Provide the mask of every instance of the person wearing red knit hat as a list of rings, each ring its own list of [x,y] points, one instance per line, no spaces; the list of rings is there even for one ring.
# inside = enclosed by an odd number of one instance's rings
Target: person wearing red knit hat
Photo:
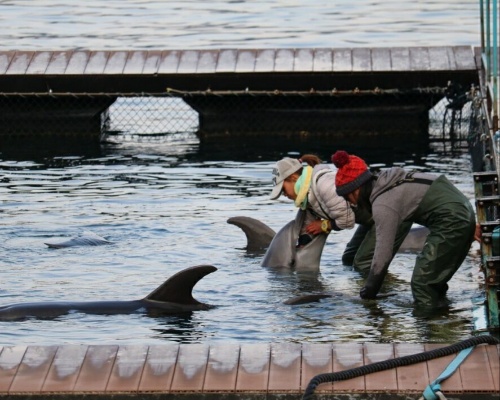
[[[332,157],[332,161],[338,169],[336,177],[336,190],[338,195],[342,196],[356,209],[365,211],[373,217],[375,241],[373,257],[367,279],[359,294],[363,298],[376,298],[385,278],[397,244],[398,233],[404,224],[416,223],[427,227],[430,232],[423,248],[416,259],[411,281],[411,288],[416,305],[431,310],[446,304],[447,283],[459,268],[466,256],[475,237],[476,225],[474,210],[469,200],[444,176],[418,172],[408,172],[398,166],[382,171],[376,175],[371,174],[365,162],[361,159],[344,151],[337,151]]]

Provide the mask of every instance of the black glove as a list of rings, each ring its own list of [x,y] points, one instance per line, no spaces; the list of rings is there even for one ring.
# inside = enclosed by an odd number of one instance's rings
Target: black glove
[[[364,286],[360,291],[360,297],[363,299],[375,299],[378,292],[375,288],[367,286]]]

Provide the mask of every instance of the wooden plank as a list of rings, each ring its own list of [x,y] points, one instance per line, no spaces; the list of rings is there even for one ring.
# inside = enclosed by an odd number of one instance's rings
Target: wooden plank
[[[217,63],[219,55],[219,50],[205,50],[200,52],[200,55],[197,67],[197,73],[214,73],[216,70]]]
[[[371,53],[370,49],[366,48],[355,48],[352,52],[352,71],[359,72],[372,72]]]
[[[474,58],[474,54],[473,50],[471,46],[454,46],[453,49],[455,60],[457,65],[457,69],[462,70],[475,70],[476,66]]]
[[[93,51],[90,55],[87,65],[83,73],[87,75],[95,75],[102,74],[104,70],[109,56],[109,52],[101,51]]]
[[[13,51],[9,51],[7,52],[1,52],[0,55],[0,74],[4,74],[8,68],[14,56],[15,52]]]
[[[128,55],[128,52],[124,51],[113,51],[115,52],[110,52],[108,60],[103,71],[103,74],[122,74],[125,67]]]
[[[159,67],[160,61],[162,58],[162,51],[158,50],[150,50],[152,51],[148,51],[144,61],[144,65],[143,67],[142,74],[149,75],[153,75],[157,73]]]
[[[429,383],[429,378],[427,368],[427,364],[424,362],[419,363],[406,366],[397,367],[397,375],[398,391],[409,392],[422,392]],[[410,355],[421,353],[425,351],[423,344],[413,343],[396,343],[394,348],[395,352],[395,357],[398,358]]]
[[[91,345],[88,349],[82,365],[80,373],[75,384],[74,391],[79,392],[104,392],[106,388],[116,356],[119,347],[115,345]]]
[[[451,70],[450,53],[449,54],[450,47],[440,46],[438,47],[432,47],[428,48],[430,65],[430,70],[435,71],[447,71]]]
[[[106,392],[137,392],[148,352],[148,345],[126,345],[124,346],[120,346],[114,363],[108,383],[106,387]]]
[[[248,344],[244,343],[240,349],[240,360],[238,370],[236,385],[236,391],[239,392],[245,391],[260,392],[267,392],[267,388],[269,377],[270,355],[270,345],[268,344],[252,343]]]
[[[410,70],[410,53],[408,48],[397,47],[391,49],[391,61],[392,71],[405,72]]]
[[[9,389],[9,393],[37,393],[41,391],[43,385],[52,362],[57,350],[57,346],[29,346],[26,351],[20,365]]]
[[[429,378],[429,384],[436,380],[446,368],[453,360],[456,356],[456,354],[452,354],[452,355],[441,357],[428,361],[427,362],[427,367]],[[462,383],[460,375],[458,370],[444,381],[441,384],[441,388],[443,393],[463,393]],[[424,347],[425,351],[428,351],[440,348],[446,346],[443,344],[425,344]]]
[[[16,51],[5,73],[5,74],[10,75],[10,74],[15,75],[24,75],[35,52],[20,51]]]
[[[352,72],[352,51],[349,49],[335,49],[333,55],[333,72]]]
[[[391,368],[390,370],[380,371],[365,375],[366,390],[370,392],[386,392],[397,391],[398,388],[396,370]],[[364,343],[364,365],[367,365],[395,358],[394,357],[394,348],[393,344],[385,343]]]
[[[275,56],[275,49],[265,49],[263,50],[258,50],[255,65],[255,72],[271,72],[274,70]]]
[[[54,51],[52,56],[45,72],[46,75],[60,75],[64,74],[68,66],[69,61],[73,51]]]
[[[175,368],[171,388],[171,392],[198,392],[202,390],[207,364],[209,348],[207,344],[180,344],[178,359]]]
[[[71,392],[74,387],[88,348],[88,346],[82,345],[66,345],[58,347],[54,360],[48,372],[47,377],[41,389],[41,392]]]
[[[253,72],[255,68],[256,58],[256,50],[239,50],[238,52],[236,64],[236,72]]]
[[[240,346],[235,343],[233,344],[217,344],[210,346],[205,381],[203,387],[203,392],[234,392],[236,388],[236,381],[239,357],[240,353]]]
[[[278,392],[282,393],[287,392],[299,392],[300,388],[301,347],[299,343],[273,343],[271,349],[268,390],[270,392]]]
[[[371,50],[372,58],[372,71],[391,71],[391,53],[389,48],[375,48]]]
[[[314,50],[312,49],[297,49],[295,52],[294,65],[293,72],[310,72],[313,70]]]
[[[0,394],[4,394],[8,392],[14,378],[18,370],[20,364],[27,350],[27,346],[4,346],[0,355]]]
[[[226,50],[221,50],[219,56],[216,68],[216,72],[235,72],[237,54],[237,50],[233,49],[224,49]]]
[[[131,74],[129,75],[141,74],[143,70],[148,53],[147,51],[134,51],[130,52],[125,65],[123,72],[123,74]]]
[[[343,371],[362,366],[364,362],[363,349],[362,344],[356,343],[333,343],[333,352],[334,356],[333,360],[334,372]],[[334,392],[342,391],[357,392],[365,391],[365,375],[347,380],[334,382],[333,387]]]
[[[488,358],[490,369],[494,378],[496,377],[499,379],[493,379],[494,387],[495,387],[495,391],[500,392],[500,354],[496,346],[492,345],[486,346],[486,351]]]
[[[74,51],[69,60],[68,65],[64,73],[66,75],[78,75],[83,74],[89,59],[90,55],[90,51]]]
[[[293,71],[294,67],[294,49],[278,49],[276,52],[275,57],[274,72],[288,72]]]
[[[416,71],[430,71],[430,62],[428,49],[423,47],[416,47],[414,48],[410,48],[410,66],[411,70]]]
[[[332,72],[334,68],[333,67],[333,53],[331,49],[315,49],[314,53],[313,64],[313,72]]]
[[[486,368],[489,364],[488,356],[486,350],[486,345],[478,345],[459,367],[459,369],[464,391],[467,392],[493,392],[495,389],[494,379],[498,379],[498,375],[493,379],[492,372],[489,368]]]
[[[179,64],[180,56],[181,51],[173,50],[171,51],[165,51],[162,55],[158,69],[158,73],[161,74],[176,73]]]
[[[332,345],[324,343],[304,343],[302,346],[302,369],[301,386],[302,390],[306,389],[311,379],[320,374],[333,372],[333,364]],[[317,386],[315,393],[331,393],[333,389],[333,382],[326,382]]]
[[[178,69],[177,68],[177,73],[183,74],[184,73],[196,73],[199,57],[199,52],[194,50],[186,50],[181,52]]]
[[[179,348],[179,344],[170,344],[168,345],[153,345],[149,347],[145,365],[138,390],[141,392],[168,392],[170,389],[178,354]]]
[[[52,56],[52,52],[46,51],[41,51],[39,52],[35,52],[26,71],[26,74],[30,74],[37,75],[44,74],[48,66]]]

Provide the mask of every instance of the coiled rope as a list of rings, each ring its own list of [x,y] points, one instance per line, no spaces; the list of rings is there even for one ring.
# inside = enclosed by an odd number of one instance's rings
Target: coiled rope
[[[498,339],[492,336],[486,335],[474,337],[452,345],[441,348],[428,351],[421,353],[383,361],[339,372],[319,374],[311,379],[306,389],[302,398],[304,400],[310,400],[312,397],[317,386],[323,383],[339,381],[351,379],[356,377],[397,367],[410,365],[453,354],[468,348],[481,344],[486,344],[495,345],[500,343]]]

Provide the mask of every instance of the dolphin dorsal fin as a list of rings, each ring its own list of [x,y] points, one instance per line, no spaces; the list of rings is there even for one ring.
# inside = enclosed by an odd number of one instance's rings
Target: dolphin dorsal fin
[[[227,223],[234,225],[243,230],[247,238],[247,250],[252,251],[267,248],[276,234],[276,232],[264,223],[254,218],[242,216],[228,218]]]
[[[164,283],[144,298],[149,300],[182,304],[199,304],[201,303],[192,297],[192,290],[196,283],[205,276],[217,270],[216,267],[209,265],[200,265],[187,268],[178,272],[165,281]]]

